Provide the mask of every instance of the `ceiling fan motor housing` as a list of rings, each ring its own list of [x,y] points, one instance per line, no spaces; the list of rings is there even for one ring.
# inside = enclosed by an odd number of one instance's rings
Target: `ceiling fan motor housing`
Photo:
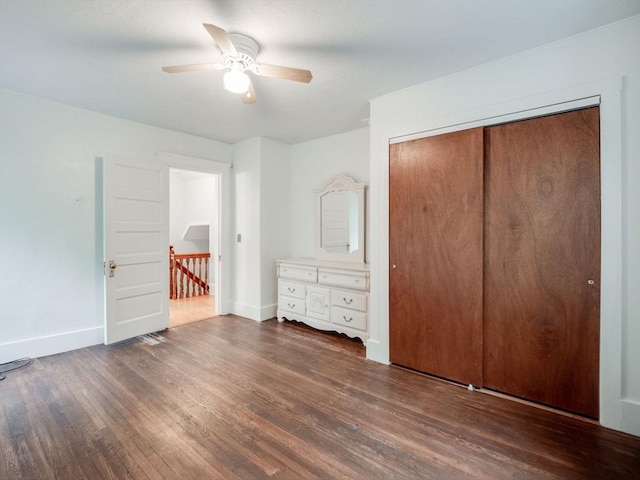
[[[238,63],[242,65],[244,70],[255,71],[255,59],[257,56],[259,51],[259,47],[256,41],[246,35],[234,33],[227,34],[228,35],[237,52],[237,56],[234,56],[223,54],[221,58],[222,62],[225,66],[230,67]]]

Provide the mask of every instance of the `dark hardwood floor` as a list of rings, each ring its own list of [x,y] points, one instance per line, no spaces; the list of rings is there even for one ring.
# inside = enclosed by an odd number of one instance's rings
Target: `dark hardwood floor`
[[[453,385],[406,370],[365,360],[362,343],[334,334],[320,333],[295,323],[257,322],[227,315],[161,332],[167,341],[152,346],[136,340],[113,346],[96,346],[35,360],[31,366],[9,373],[0,384],[1,406],[0,419],[1,479],[108,479],[317,478],[392,479],[415,478],[487,478],[640,479],[640,438],[609,430],[587,421]]]

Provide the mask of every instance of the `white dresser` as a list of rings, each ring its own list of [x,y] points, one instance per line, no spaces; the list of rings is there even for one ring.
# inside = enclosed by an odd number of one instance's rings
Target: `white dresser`
[[[299,321],[318,329],[336,331],[352,337],[359,337],[364,343],[369,337],[369,269],[367,264],[335,262],[310,259],[277,260],[278,290],[278,301],[277,316],[280,323],[285,319]]]

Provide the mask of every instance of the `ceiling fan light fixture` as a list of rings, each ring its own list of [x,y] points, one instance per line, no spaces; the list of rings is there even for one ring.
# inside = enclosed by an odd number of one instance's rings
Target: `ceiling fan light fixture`
[[[204,27],[217,45],[222,54],[218,63],[212,63],[166,66],[161,68],[164,72],[173,73],[208,70],[228,70],[223,77],[223,85],[226,90],[233,93],[242,95],[242,101],[246,104],[254,104],[257,100],[253,84],[247,72],[260,76],[288,80],[305,83],[309,83],[313,78],[310,71],[297,68],[267,64],[257,64],[255,60],[259,51],[259,47],[256,41],[245,35],[237,33],[228,33],[223,29],[211,24],[203,23]]]
[[[224,74],[223,79],[224,88],[228,91],[234,93],[239,94],[243,94],[247,92],[249,88],[250,80],[247,74],[240,70],[233,68]]]

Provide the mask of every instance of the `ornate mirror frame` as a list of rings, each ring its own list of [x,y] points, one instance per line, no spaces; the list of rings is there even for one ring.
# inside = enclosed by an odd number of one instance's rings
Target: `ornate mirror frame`
[[[317,220],[316,243],[316,259],[355,263],[364,263],[365,255],[365,185],[345,175],[335,175],[323,187],[316,191]],[[329,216],[343,216],[345,220],[334,221],[333,225],[346,222],[346,228],[333,228],[329,231],[327,225],[331,223],[328,219]],[[325,239],[331,235],[344,238],[335,240],[336,246],[328,245]],[[327,211],[329,203],[337,206],[337,210]]]

